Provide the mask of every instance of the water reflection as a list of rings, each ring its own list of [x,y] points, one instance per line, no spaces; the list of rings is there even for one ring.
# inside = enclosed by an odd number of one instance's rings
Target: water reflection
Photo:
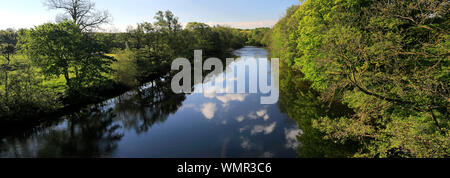
[[[66,116],[68,118],[61,125],[51,128],[38,131],[29,136],[2,139],[0,144],[1,152],[1,156],[12,157],[104,157],[110,155],[117,147],[117,142],[120,141],[123,135],[117,131],[121,127],[113,122],[114,115],[111,110],[102,111],[95,107],[91,109],[85,109],[79,112]]]
[[[183,94],[175,94],[171,92],[170,80],[163,80],[153,82],[142,88],[125,94],[114,99],[114,111],[117,115],[116,120],[121,122],[124,128],[128,130],[133,130],[138,134],[146,132],[156,123],[162,123],[167,120],[169,115],[176,112],[182,105],[182,103],[187,97]]]
[[[312,127],[312,121],[321,117],[326,116],[333,118],[341,117],[347,114],[351,114],[352,111],[339,103],[323,103],[318,98],[318,93],[310,88],[310,83],[301,80],[302,74],[297,70],[289,69],[285,66],[282,65],[280,70],[284,72],[280,72],[280,97],[279,106],[282,112],[289,114],[287,115],[298,123],[299,129],[286,130],[287,147],[298,147],[298,157],[311,158],[338,157],[347,157],[352,155],[356,150],[355,144],[351,143],[345,145],[337,144],[331,141],[323,139],[324,135]],[[296,136],[297,142],[292,141]]]
[[[164,77],[160,80],[152,82],[145,86],[110,100],[64,117],[60,121],[48,123],[43,126],[24,133],[8,135],[0,139],[0,157],[140,157],[149,158],[230,157],[311,157],[336,156],[333,145],[321,141],[321,136],[310,127],[311,118],[320,116],[323,112],[314,94],[305,83],[299,81],[298,73],[291,71],[282,71],[280,87],[281,93],[280,104],[271,105],[260,105],[261,94],[222,94],[225,89],[216,87],[208,88],[212,81],[220,81],[221,74],[214,74],[207,82],[195,85],[195,89],[205,86],[206,92],[188,95],[172,93],[170,85],[170,76]],[[247,60],[268,56],[267,51],[259,48],[247,47],[235,52],[243,58],[235,63],[239,66]],[[225,82],[236,82],[235,78],[221,79]],[[227,67],[226,73],[233,71]]]

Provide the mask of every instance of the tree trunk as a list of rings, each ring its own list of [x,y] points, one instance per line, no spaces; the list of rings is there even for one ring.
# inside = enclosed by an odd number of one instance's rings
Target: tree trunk
[[[5,100],[8,105],[9,100],[9,96],[8,81],[8,70],[10,63],[10,55],[8,54],[6,58],[7,60],[7,67],[5,69]]]
[[[429,112],[431,115],[436,127],[436,129],[444,135],[445,133],[441,128],[439,123],[434,113],[433,114],[433,110],[428,107]]]
[[[71,84],[71,82],[68,71],[66,68],[64,71],[64,76],[66,81],[66,85],[70,88],[72,87]]]
[[[8,84],[8,72],[9,71],[5,70],[5,98],[7,105],[9,101],[8,102],[9,97]]]

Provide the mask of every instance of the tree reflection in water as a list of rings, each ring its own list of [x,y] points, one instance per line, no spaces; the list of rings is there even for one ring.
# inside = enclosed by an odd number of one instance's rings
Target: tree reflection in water
[[[49,121],[30,129],[16,133],[7,133],[0,136],[0,157],[103,157],[114,156],[114,151],[117,150],[118,144],[124,136],[127,131],[135,131],[138,135],[149,131],[155,123],[164,123],[172,113],[176,113],[186,99],[186,94],[174,94],[171,89],[171,75],[162,76],[146,85],[135,90],[130,91],[122,95],[107,101],[82,109],[75,113],[69,114],[55,121]],[[204,72],[205,77],[210,72]]]
[[[186,98],[186,94],[174,94],[171,89],[171,80],[167,79],[155,81],[148,84],[148,87],[144,87],[135,91],[128,93],[117,98],[115,105],[115,111],[119,117],[117,117],[123,124],[124,128],[136,130],[137,135],[146,132],[156,123],[161,123],[167,120],[168,116],[176,112],[181,107],[183,102]]]
[[[304,158],[345,157],[351,156],[357,150],[356,144],[338,144],[331,141],[322,139],[325,136],[312,127],[313,120],[326,116],[332,118],[336,118],[347,114],[351,114],[351,111],[343,105],[337,102],[329,104],[321,102],[318,97],[318,93],[310,88],[310,83],[302,80],[302,75],[298,70],[290,69],[282,63],[281,64],[280,83],[280,96],[279,105],[281,112],[288,114],[289,117],[297,122],[299,127],[302,131],[300,135],[296,137],[301,144],[298,148],[298,156]]]
[[[63,157],[67,156],[82,157],[96,157],[108,155],[117,148],[117,142],[124,136],[117,131],[119,131],[120,125],[113,123],[114,115],[111,109],[104,111],[99,110],[97,107],[70,115],[69,114],[67,129],[60,130],[56,129],[49,133],[44,144],[39,151],[39,156],[52,157]]]
[[[170,84],[170,80],[166,78],[160,81],[154,82],[150,85],[124,94],[109,101],[86,108],[78,112],[65,116],[62,120],[43,124],[19,135],[14,134],[0,139],[0,157],[107,157],[113,154],[117,147],[118,142],[123,138],[123,129],[135,130],[137,134],[143,133],[147,131],[156,123],[161,123],[167,120],[168,116],[179,109],[186,98],[185,94],[175,94],[171,91]]]
[[[114,115],[112,110],[102,111],[97,107],[94,107],[89,109],[84,109],[79,112],[66,116],[67,119],[61,124],[55,125],[50,128],[38,128],[30,135],[25,134],[21,137],[13,137],[2,139],[2,142],[0,146],[2,149],[2,156],[11,157],[98,157],[108,155],[116,149],[117,145],[116,143],[124,136],[118,132],[120,126],[113,122]]]

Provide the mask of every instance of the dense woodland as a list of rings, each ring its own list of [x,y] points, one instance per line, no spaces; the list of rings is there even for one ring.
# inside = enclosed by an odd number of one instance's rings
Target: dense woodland
[[[291,68],[302,71],[301,80],[311,82],[311,88],[317,92],[317,98],[325,104],[315,105],[325,111],[332,110],[335,102],[341,102],[354,112],[348,115],[324,114],[310,118],[312,126],[323,134],[323,138],[339,143],[358,142],[361,146],[353,157],[450,157],[449,112],[449,28],[449,2],[438,0],[379,1],[363,0],[307,0],[303,4],[289,8],[286,14],[271,31],[270,49],[274,57],[280,57]],[[302,118],[301,106],[305,97],[313,94],[303,93],[292,102],[295,108],[289,112],[292,118]],[[281,85],[281,90],[293,87]],[[315,103],[310,101],[305,106]]]
[[[183,29],[176,16],[169,11],[156,13],[153,22],[142,22],[122,33],[102,33],[93,31],[101,24],[108,21],[108,13],[96,13],[98,18],[89,19],[67,12],[68,17],[54,23],[46,23],[33,28],[16,30],[10,29],[0,31],[0,118],[2,122],[15,120],[28,121],[38,114],[50,113],[65,107],[99,101],[150,81],[155,81],[170,74],[170,64],[177,56],[192,59],[194,49],[202,49],[206,56],[219,55],[247,45],[269,48],[272,56],[282,59],[280,108],[292,118],[298,121],[301,129],[306,133],[299,137],[302,142],[314,143],[315,148],[303,147],[298,151],[321,157],[343,156],[348,157],[450,157],[449,82],[449,69],[449,2],[442,0],[307,0],[298,5],[290,7],[283,18],[272,28],[259,28],[247,30],[221,26],[212,27],[200,22],[189,22]],[[336,152],[320,152],[323,147],[332,147]]]

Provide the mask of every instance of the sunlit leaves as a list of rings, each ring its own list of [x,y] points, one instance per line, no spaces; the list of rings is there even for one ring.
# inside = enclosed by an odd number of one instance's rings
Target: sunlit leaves
[[[327,134],[329,139],[360,140],[367,147],[355,156],[386,157],[400,156],[425,157],[441,157],[449,154],[448,149],[449,139],[444,139],[448,132],[448,109],[449,105],[448,92],[449,75],[448,68],[448,27],[448,3],[429,0],[398,1],[334,0],[307,0],[297,9],[293,17],[297,22],[296,29],[284,30],[288,28],[286,21],[289,16],[281,20],[274,28],[272,36],[272,50],[277,50],[276,54],[287,57],[286,61],[291,62],[303,72],[304,79],[312,82],[312,87],[321,92],[321,99],[328,102],[338,100],[344,102],[356,112],[354,116],[336,119],[325,117],[316,121],[314,126]],[[279,39],[286,35],[290,36],[289,40]],[[288,46],[293,43],[297,46],[293,49]],[[408,127],[414,125],[422,127]]]

